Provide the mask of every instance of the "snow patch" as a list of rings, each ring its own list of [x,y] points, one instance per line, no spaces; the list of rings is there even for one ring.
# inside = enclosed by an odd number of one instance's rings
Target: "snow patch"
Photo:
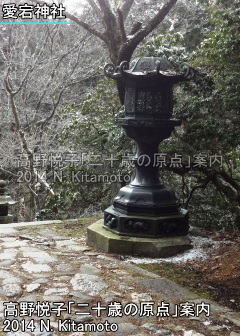
[[[175,256],[166,258],[148,258],[130,257],[125,260],[125,262],[129,262],[137,264],[146,264],[166,262],[175,263],[179,263],[197,259],[206,259],[210,256],[211,252],[212,251],[219,247],[221,243],[221,241],[214,241],[213,239],[205,237],[198,236],[194,236],[188,235],[191,240],[193,247],[193,248]]]

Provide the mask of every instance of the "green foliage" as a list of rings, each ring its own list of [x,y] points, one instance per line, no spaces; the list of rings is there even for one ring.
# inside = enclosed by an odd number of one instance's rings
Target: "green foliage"
[[[120,104],[115,85],[113,81],[105,79],[99,81],[98,85],[86,98],[79,109],[72,107],[65,110],[62,114],[67,113],[72,115],[72,122],[65,127],[62,137],[62,143],[68,146],[71,144],[71,150],[88,155],[94,159],[92,163],[99,163],[102,165],[90,165],[86,162],[83,162],[79,165],[70,168],[64,172],[65,178],[61,181],[55,181],[53,188],[56,192],[55,196],[48,199],[45,205],[45,210],[40,213],[41,218],[52,216],[52,217],[67,218],[82,215],[86,215],[85,210],[89,208],[96,210],[103,210],[111,203],[111,199],[115,196],[120,185],[126,184],[124,178],[132,172],[130,166],[126,165],[120,166],[122,158],[128,152],[132,152],[131,143],[124,133],[122,129],[116,125],[116,119],[119,114]],[[77,174],[81,182],[71,176],[72,174]],[[113,158],[112,163],[108,160]],[[116,176],[116,183],[114,179]]]
[[[189,57],[187,53],[186,48],[184,45],[184,36],[180,33],[175,33],[170,35],[166,34],[162,35],[158,35],[154,37],[146,43],[142,51],[141,50],[142,54],[146,53],[150,56],[155,56],[162,57],[167,59],[174,64],[174,63],[178,63],[187,61]]]
[[[72,143],[76,146],[86,147],[85,148],[94,152],[107,153],[111,152],[114,153],[118,152],[124,147],[123,145],[126,139],[121,129],[116,125],[115,120],[118,115],[120,107],[120,103],[118,97],[115,82],[104,79],[99,81],[97,87],[91,92],[83,103],[79,111],[76,110],[71,124],[64,130],[64,139],[67,140],[71,136]]]
[[[92,176],[94,177],[98,172],[94,169],[90,169],[86,165],[80,166],[70,167],[64,171],[63,175],[59,174],[60,178],[56,178],[52,185],[52,186],[55,191],[55,195],[50,197],[46,200],[44,209],[37,215],[39,220],[47,218],[50,219],[64,219],[78,217],[91,214],[100,211],[102,207],[107,203],[106,197],[110,192],[109,184],[102,185],[96,182],[93,183],[90,181]],[[85,210],[90,206],[89,213]],[[101,200],[101,203],[98,201]]]
[[[209,25],[198,48],[195,52],[189,52],[185,44],[185,36],[180,34],[163,35],[155,37],[146,43],[145,50],[149,55],[169,58],[176,70],[181,62],[186,62],[196,69],[196,79],[185,84],[176,90],[174,116],[182,120],[182,128],[178,130],[176,135],[161,145],[161,151],[169,153],[179,153],[185,156],[192,156],[201,153],[209,156],[215,154],[224,156],[224,163],[222,167],[215,167],[207,169],[181,170],[180,174],[185,177],[185,184],[181,182],[182,177],[176,181],[168,172],[167,176],[175,186],[183,202],[187,199],[192,187],[203,184],[210,176],[211,182],[206,189],[197,189],[190,204],[190,208],[194,214],[192,218],[195,223],[221,227],[230,226],[238,223],[239,209],[239,196],[240,190],[239,179],[240,175],[239,154],[239,141],[240,137],[239,118],[239,110],[240,100],[239,96],[240,82],[239,54],[240,44],[239,26],[240,21],[239,10],[239,0],[235,0],[230,3],[220,0],[214,3],[207,1],[206,9],[209,19]]]
[[[239,109],[240,99],[239,95],[240,83],[239,79],[240,71],[239,65],[240,57],[240,45],[239,26],[240,22],[239,11],[235,9],[239,1],[232,1],[232,6],[226,7],[221,5],[222,1],[218,1],[218,6],[208,6],[210,21],[214,29],[208,34],[207,34],[201,44],[201,48],[192,61],[194,65],[200,67],[201,71],[207,72],[212,82],[212,87],[204,93],[204,87],[189,87],[195,95],[198,88],[198,94],[195,99],[191,99],[191,103],[184,102],[187,107],[184,111],[188,121],[195,121],[189,123],[184,141],[187,137],[196,148],[203,149],[204,145],[210,150],[214,150],[222,152],[226,154],[230,151],[237,148],[240,136],[239,123]],[[188,85],[187,90],[190,90]]]
[[[211,24],[214,28],[205,38],[201,45],[202,47],[202,59],[207,62],[207,64],[215,67],[224,69],[228,70],[228,64],[231,64],[231,68],[239,71],[239,51],[240,47],[239,42],[240,42],[239,29],[240,18],[239,13],[240,9],[240,4],[239,0],[234,0],[227,4],[225,1],[219,0],[215,6],[213,5],[208,7],[209,15],[209,20]]]

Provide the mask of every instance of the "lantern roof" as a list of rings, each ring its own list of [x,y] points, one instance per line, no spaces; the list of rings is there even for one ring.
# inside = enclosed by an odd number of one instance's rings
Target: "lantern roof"
[[[4,195],[0,195],[0,205],[11,205],[16,204],[16,201],[12,201],[14,200],[10,197],[12,196]]]
[[[183,81],[187,79],[184,73],[176,73],[173,68],[171,64],[167,59],[158,57],[141,57],[133,60],[131,63],[124,61],[117,67],[111,64],[106,64],[104,71],[107,76],[113,79],[117,79],[121,78],[125,79],[129,78],[136,79],[152,79],[167,80],[173,82]]]
[[[132,73],[135,75],[156,75],[160,74],[168,76],[178,75],[177,74],[173,69],[170,63],[167,59],[156,57],[142,57],[132,61],[130,64],[129,70],[125,72]]]

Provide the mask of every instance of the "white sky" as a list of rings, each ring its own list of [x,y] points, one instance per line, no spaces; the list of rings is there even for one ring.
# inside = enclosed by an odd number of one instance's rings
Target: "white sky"
[[[66,6],[67,11],[71,12],[71,13],[75,12],[79,13],[86,2],[86,0],[66,0],[64,1],[63,1],[65,8]]]

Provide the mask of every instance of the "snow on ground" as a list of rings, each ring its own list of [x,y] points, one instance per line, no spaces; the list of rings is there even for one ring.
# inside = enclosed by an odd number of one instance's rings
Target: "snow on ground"
[[[142,264],[159,263],[163,262],[178,263],[184,262],[196,259],[207,259],[211,254],[211,252],[219,247],[221,243],[221,241],[214,241],[213,239],[205,237],[189,235],[189,237],[191,240],[193,247],[193,248],[175,256],[166,258],[146,258],[130,257],[125,260],[125,262],[129,262],[137,264]]]

